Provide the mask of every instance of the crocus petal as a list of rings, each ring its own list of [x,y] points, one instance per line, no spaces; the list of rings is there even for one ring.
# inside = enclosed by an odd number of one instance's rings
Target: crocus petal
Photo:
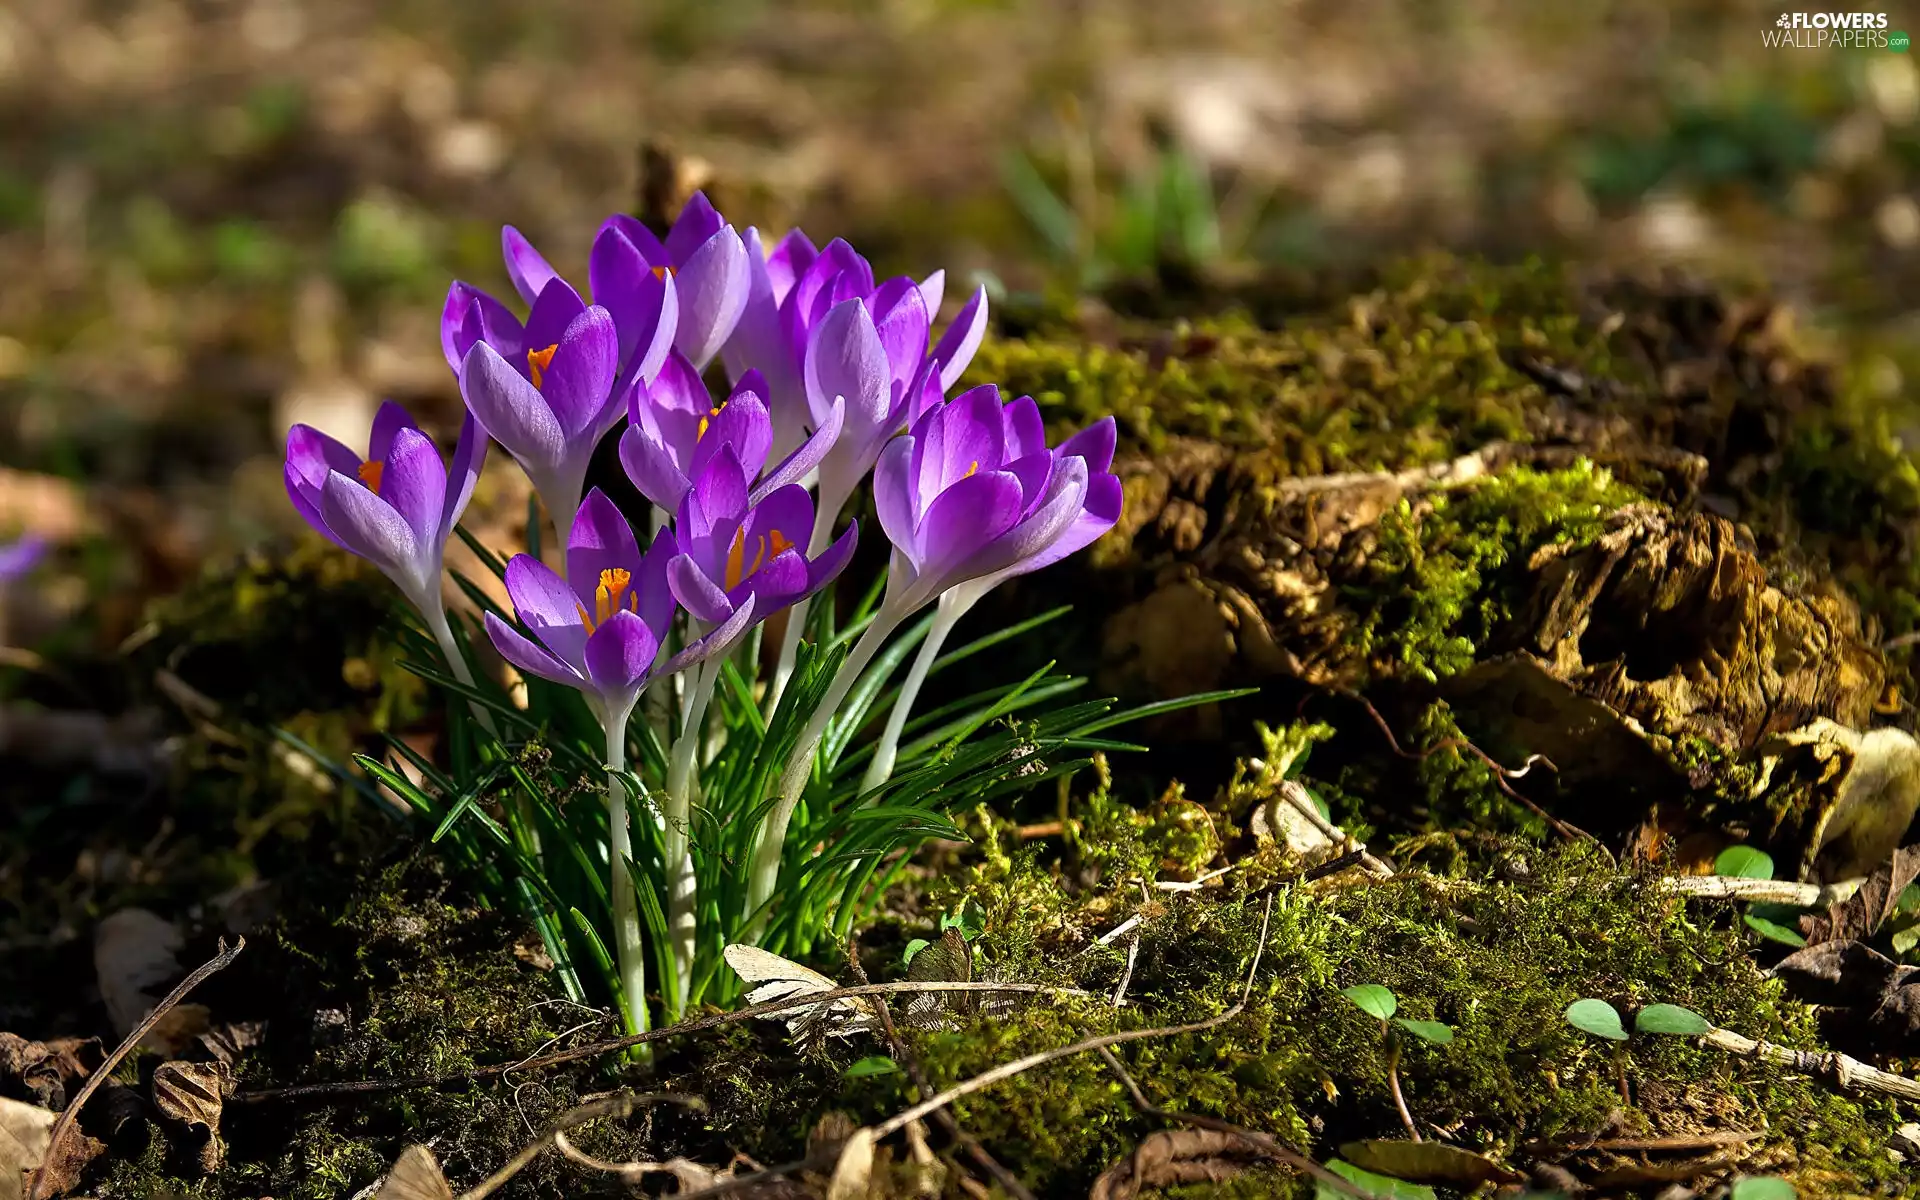
[[[642,280],[635,300],[624,315],[616,315],[616,325],[629,332],[632,349],[623,355],[617,390],[622,396],[637,383],[651,382],[659,373],[673,345],[681,310],[678,287],[673,275],[654,276],[650,274]]]
[[[523,353],[521,323],[502,303],[487,293],[457,280],[450,287],[441,322],[441,333],[443,352],[451,369],[457,374],[468,350],[475,341],[486,340],[507,356]]]
[[[925,310],[930,319],[937,318],[944,296],[945,274],[943,269],[937,269],[918,284]]]
[[[581,672],[569,666],[543,648],[534,644],[494,613],[489,612],[484,615],[485,626],[490,639],[501,656],[521,671],[565,685],[579,687],[583,681]]]
[[[469,411],[464,416],[461,429],[447,474],[446,503],[440,524],[439,537],[442,543],[460,519],[470,499],[485,462],[490,439]]]
[[[1115,475],[1103,473],[1090,478],[1080,513],[1073,518],[1066,530],[1041,550],[1020,560],[1005,573],[1009,576],[1033,572],[1066,558],[1089,545],[1114,527],[1122,513],[1124,493],[1120,480]]]
[[[557,468],[566,455],[566,437],[543,395],[486,343],[476,343],[469,351],[461,372],[460,385],[466,404],[483,429],[502,444],[520,463],[546,469]]]
[[[670,563],[679,553],[676,539],[671,529],[662,529],[654,538],[641,562],[634,584],[638,594],[637,613],[660,638],[664,638],[676,611],[675,599],[669,585],[667,572]]]
[[[1083,509],[1088,487],[1088,478],[1085,461],[1075,456],[1058,461],[1043,501],[1037,509],[1030,506],[1028,514],[1003,537],[991,543],[960,565],[957,574],[962,577],[976,577],[990,574],[1042,553],[1067,532]]]
[[[550,281],[533,305],[522,334],[522,352],[511,360],[521,373],[530,377],[531,369],[526,353],[542,351],[559,343],[568,328],[587,308],[586,302],[566,280],[556,277]]]
[[[596,239],[588,264],[594,301],[610,310],[619,334],[619,354],[623,387],[638,379],[653,380],[674,340],[680,309],[677,289],[665,273],[655,274],[656,265],[649,262],[643,249],[636,245],[620,227],[609,223]]]
[[[1022,515],[1022,493],[1018,478],[1004,471],[985,471],[962,479],[941,493],[926,510],[915,535],[916,567],[923,579],[945,579],[1013,527]]]
[[[431,578],[424,562],[426,552],[409,523],[394,508],[355,479],[336,471],[331,473],[322,487],[320,509],[325,525],[346,548],[382,569],[415,603],[424,603]]]
[[[1091,472],[1110,471],[1117,439],[1117,431],[1114,417],[1108,416],[1068,438],[1055,451],[1056,457],[1075,456],[1085,459]]]
[[[49,548],[47,538],[29,533],[0,548],[0,583],[13,581],[25,575],[43,560]]]
[[[705,433],[698,436],[688,468],[689,474],[697,476],[722,448],[731,448],[739,461],[745,477],[750,480],[757,476],[766,461],[772,438],[771,422],[765,404],[751,390],[737,392],[717,413],[710,415]]]
[[[745,525],[745,543],[750,557],[763,538],[770,547],[772,535],[777,532],[786,544],[805,549],[811,536],[814,517],[814,504],[806,488],[796,484],[775,490],[749,512]]]
[[[603,432],[595,428],[608,404],[618,369],[618,339],[613,320],[607,310],[597,305],[586,308],[566,329],[546,369],[540,389],[566,438],[571,442]]]
[[[805,357],[804,377],[809,407],[816,423],[823,421],[834,398],[845,397],[847,404],[846,422],[849,434],[863,439],[887,420],[891,401],[891,380],[886,352],[864,303],[856,298],[833,307],[812,333]]]
[[[668,560],[667,577],[672,595],[691,615],[702,621],[719,622],[732,615],[735,606],[729,602],[725,591],[687,554],[679,554]]]
[[[651,502],[669,510],[677,508],[691,486],[686,476],[661,442],[637,426],[630,426],[621,436],[619,443],[620,461],[630,481]]]
[[[803,444],[765,476],[755,487],[749,497],[749,504],[757,504],[767,495],[779,488],[799,482],[815,469],[831,450],[842,432],[845,410],[844,399],[836,396],[827,418]]]
[[[664,247],[673,266],[684,267],[699,249],[726,225],[724,218],[719,214],[703,191],[695,191],[687,200],[664,240]]]
[[[566,573],[577,600],[589,613],[596,612],[596,590],[603,572],[612,569],[624,570],[630,573],[629,586],[638,581],[631,578],[640,564],[640,551],[628,521],[609,497],[597,487],[589,490],[579,507],[572,527],[566,557]]]
[[[913,556],[918,509],[914,485],[910,473],[911,463],[916,451],[916,439],[911,436],[901,436],[889,442],[878,458],[873,475],[873,493],[877,515],[884,533],[890,542]]]
[[[1005,431],[998,391],[992,384],[970,390],[939,410],[936,418],[923,423],[918,437],[919,449],[915,464],[920,509],[924,511],[940,493],[961,479],[984,468],[989,470],[1003,465],[1005,454]]]
[[[650,267],[667,267],[672,265],[672,259],[661,241],[644,223],[629,214],[618,213],[609,217],[602,225],[602,230],[611,228],[616,230],[638,249]]]
[[[903,415],[910,428],[944,401],[944,392],[940,380],[945,366],[938,357],[929,357],[907,390],[907,399]]]
[[[317,493],[331,471],[354,475],[362,461],[360,456],[334,438],[306,424],[296,424],[289,431],[287,442],[286,467],[290,479],[297,478]]]
[[[701,662],[729,651],[759,618],[756,606],[757,597],[749,596],[723,622],[665,663],[657,674],[661,677],[672,675],[697,662]]]
[[[942,360],[941,387],[943,393],[951,389],[967,369],[984,338],[988,320],[988,302],[985,287],[980,287],[956,316],[932,351],[932,355]]]
[[[776,303],[783,302],[799,276],[807,270],[820,253],[802,229],[795,228],[782,237],[767,256],[766,267],[772,294]]]
[[[849,522],[848,527],[837,540],[808,564],[809,572],[807,594],[812,595],[834,580],[849,563],[858,541],[858,521]]]
[[[583,670],[582,654],[586,636],[576,592],[557,573],[529,555],[519,553],[508,562],[504,580],[518,618],[556,657],[577,671]]]
[[[419,545],[424,548],[439,547],[441,520],[445,509],[446,469],[436,445],[416,428],[403,428],[393,435],[380,478],[378,494],[410,527]]]
[[[530,305],[534,304],[547,285],[557,274],[544,258],[516,228],[506,225],[502,230],[502,251],[507,273],[524,302]]]
[[[733,333],[748,301],[750,283],[747,250],[737,233],[730,227],[721,228],[693,251],[676,277],[682,303],[674,345],[702,371]]]
[[[917,285],[911,278],[901,277],[883,283],[872,297],[872,311],[875,330],[888,360],[890,377],[900,385],[900,391],[904,394],[906,384],[914,377],[926,358],[930,326],[929,314]]]
[[[807,593],[809,576],[806,560],[798,548],[788,548],[764,561],[750,578],[744,581],[729,594],[729,600],[736,604],[744,603],[749,596],[756,597],[762,616],[769,616],[785,608]]]
[[[694,480],[690,498],[696,513],[696,524],[711,529],[717,528],[723,520],[737,522],[748,514],[748,487],[743,467],[731,447],[723,447]]]
[[[397,433],[404,429],[419,430],[417,425],[405,408],[390,400],[383,402],[376,412],[372,425],[369,440],[368,461],[384,461],[388,456]]]
[[[621,610],[614,613],[587,638],[584,648],[584,661],[588,677],[610,708],[618,708],[636,698],[649,676],[659,649],[658,638],[642,619],[631,611]]]
[[[1007,432],[1007,458],[1014,459],[1047,452],[1044,423],[1035,401],[1029,396],[1022,396],[1006,405],[1003,414]],[[1095,469],[1106,469],[1103,464]]]

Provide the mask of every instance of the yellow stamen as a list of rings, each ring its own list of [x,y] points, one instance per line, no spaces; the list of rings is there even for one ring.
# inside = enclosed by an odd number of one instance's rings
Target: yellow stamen
[[[777,528],[770,533],[772,553],[777,556],[785,550],[792,547],[793,543],[789,542]]]
[[[527,355],[530,371],[531,381],[536,388],[541,388],[544,374],[549,367],[558,347],[556,343],[539,350],[528,350]]]
[[[968,478],[973,476],[977,472],[979,464],[978,460],[972,461],[968,470],[962,478]]]
[[[708,414],[700,418],[697,428],[696,441],[704,437],[710,425],[712,418],[717,417],[721,412],[725,402],[723,401],[721,405],[711,408]]]
[[[675,268],[668,266],[658,266],[652,268],[652,273],[656,279],[663,279],[676,274]]]
[[[744,553],[744,527],[737,530],[728,552],[725,570],[725,588],[729,591],[738,586],[743,579]]]
[[[378,496],[383,477],[384,463],[377,460],[372,460],[361,463],[357,470],[357,474],[362,483],[366,486]]]
[[[583,605],[575,605],[589,636],[623,607],[623,597],[627,602],[624,607],[637,613],[637,593],[628,594],[628,589],[631,582],[631,573],[625,569],[609,568],[601,572],[595,597],[596,613],[590,615]]]

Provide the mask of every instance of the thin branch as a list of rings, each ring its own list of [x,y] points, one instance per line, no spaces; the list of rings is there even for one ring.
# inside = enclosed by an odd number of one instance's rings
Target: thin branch
[[[690,1103],[704,1108],[705,1102],[700,1098],[667,1093],[637,1095],[623,1092],[613,1096],[590,1102],[564,1112],[552,1122],[541,1136],[526,1146],[505,1165],[473,1188],[461,1194],[458,1200],[482,1200],[501,1188],[567,1130],[607,1117],[624,1118],[641,1105],[659,1102]]]
[[[1754,1040],[1725,1029],[1715,1028],[1701,1036],[1704,1043],[1724,1051],[1825,1080],[1842,1090],[1862,1088],[1913,1101],[1920,1101],[1920,1080],[1883,1071],[1843,1054],[1831,1052],[1802,1051]]]
[[[509,1072],[529,1071],[597,1056],[639,1045],[850,997],[929,992],[972,992],[1033,994],[1054,997],[1096,998],[1097,994],[1081,989],[1038,984],[985,982],[906,981],[894,983],[858,985],[782,999],[549,1054],[544,1056],[442,1075],[403,1076],[387,1079],[301,1085],[242,1092],[226,1100],[229,1105],[304,1098],[355,1095],[416,1088],[436,1087],[494,1077]]]
[[[1841,903],[1850,898],[1865,881],[1861,877],[1830,884],[1803,883],[1791,881],[1709,875],[1668,877],[1659,881],[1661,889],[1673,894],[1693,897],[1778,903],[1807,908],[1821,908]]]
[[[1367,850],[1365,845],[1321,815],[1311,796],[1303,785],[1294,780],[1283,780],[1280,785],[1280,794],[1303,817],[1334,845],[1343,848],[1343,855],[1357,853],[1360,865],[1372,876],[1382,879],[1394,877],[1395,872],[1392,867]]]
[[[959,1099],[1046,1063],[1108,1046],[1155,1037],[1175,1036],[1212,1029],[1240,1015],[1250,997],[1252,986],[1265,949],[1273,902],[1271,893],[1268,898],[1257,947],[1239,1000],[1228,1009],[1213,1017],[1187,1024],[1117,1032],[1030,1055],[988,1070],[907,1109],[872,1128],[876,1140],[897,1131],[908,1123],[947,1106]]]
[[[246,945],[244,937],[236,936],[235,944],[230,948],[220,939],[216,956],[196,969],[162,999],[88,1078],[77,1097],[61,1112],[52,1129],[41,1163],[35,1170],[26,1191],[27,1200],[43,1200],[49,1166],[57,1161],[62,1143],[76,1122],[80,1111],[96,1090],[108,1080],[115,1068],[162,1019],[204,980],[232,963]]]

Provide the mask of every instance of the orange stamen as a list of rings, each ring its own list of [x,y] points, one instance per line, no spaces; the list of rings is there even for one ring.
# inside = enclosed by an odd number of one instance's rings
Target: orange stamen
[[[728,552],[725,569],[725,588],[730,591],[739,585],[743,577],[744,555],[744,526],[735,532],[736,533]]]
[[[372,460],[361,463],[357,470],[357,474],[362,483],[366,485],[375,495],[379,494],[384,472],[384,463],[377,460]]]
[[[978,460],[972,461],[968,470],[962,478],[972,477],[977,472],[979,464]]]
[[[556,343],[539,350],[531,350],[527,352],[531,381],[536,389],[542,386],[544,374],[549,367],[558,347]]]
[[[620,568],[609,568],[601,572],[595,597],[596,613],[590,615],[583,605],[575,606],[589,635],[621,609],[623,596],[627,602],[624,607],[637,613],[637,593],[628,593],[631,577],[631,572]]]
[[[700,418],[697,428],[696,441],[704,437],[709,428],[712,418],[717,417],[724,407],[724,400],[721,405],[711,408],[708,414]]]
[[[668,266],[658,266],[652,268],[652,273],[656,279],[664,279],[677,273],[674,267]]]

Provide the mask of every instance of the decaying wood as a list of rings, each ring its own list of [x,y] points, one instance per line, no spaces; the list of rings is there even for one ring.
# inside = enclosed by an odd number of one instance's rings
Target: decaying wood
[[[1703,1043],[1739,1056],[1755,1059],[1786,1070],[1824,1080],[1841,1090],[1865,1089],[1911,1101],[1920,1101],[1920,1080],[1885,1072],[1844,1054],[1797,1050],[1754,1040],[1728,1030],[1716,1028],[1701,1036]]]

